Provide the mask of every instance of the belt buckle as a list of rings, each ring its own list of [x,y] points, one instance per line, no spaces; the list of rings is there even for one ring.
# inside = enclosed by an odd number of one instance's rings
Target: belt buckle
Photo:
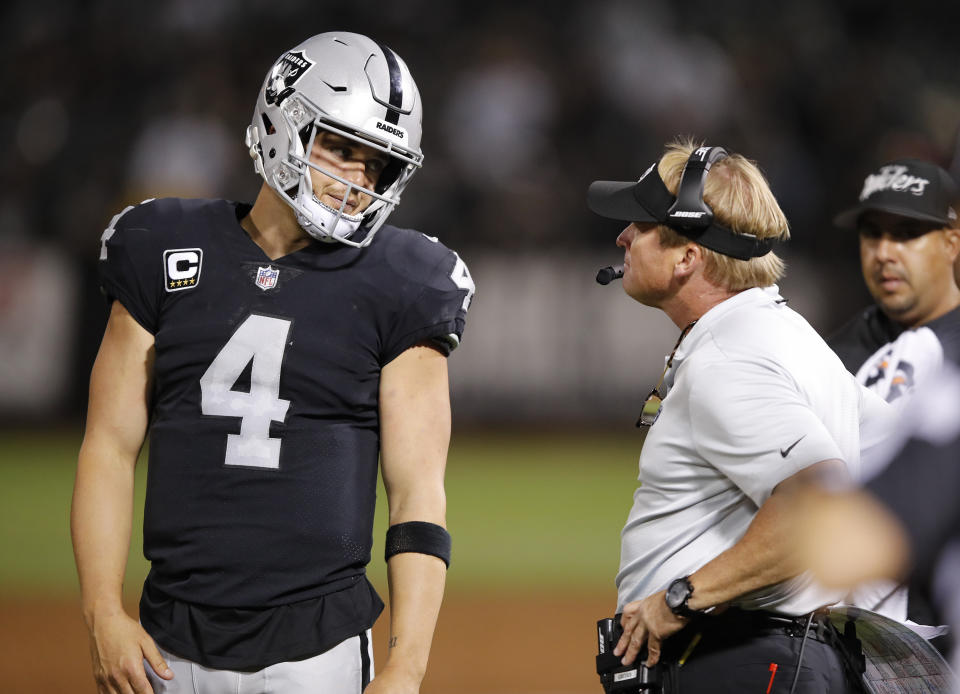
[[[807,616],[800,616],[790,620],[789,624],[785,627],[787,634],[792,637],[803,637],[807,630]]]

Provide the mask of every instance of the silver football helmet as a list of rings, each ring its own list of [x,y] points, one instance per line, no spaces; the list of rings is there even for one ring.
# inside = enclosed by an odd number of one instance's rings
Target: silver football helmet
[[[362,35],[344,32],[332,32],[315,35],[282,55],[271,68],[259,93],[251,125],[247,128],[246,142],[256,170],[276,193],[295,210],[298,222],[310,236],[323,241],[338,241],[354,247],[366,247],[400,200],[400,196],[424,158],[420,149],[422,110],[419,92],[407,65],[393,51]],[[372,191],[310,161],[314,141],[322,131],[331,132],[383,152],[389,160]],[[346,190],[338,209],[322,203],[313,192],[311,169],[345,184]],[[355,191],[373,199],[361,214],[351,215],[346,212],[349,195]],[[350,239],[362,223],[367,232],[359,242]]]

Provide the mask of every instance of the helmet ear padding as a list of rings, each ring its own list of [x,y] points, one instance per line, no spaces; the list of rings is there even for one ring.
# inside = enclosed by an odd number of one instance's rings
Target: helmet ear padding
[[[353,242],[341,233],[354,224],[343,208],[333,211],[342,224],[334,239],[351,245],[366,246],[399,202],[402,191],[424,159],[420,148],[422,107],[417,87],[405,63],[392,51],[357,33],[326,33],[312,37],[281,56],[268,73],[259,94],[251,125],[247,130],[247,143],[257,173],[295,210],[302,227],[313,237],[328,241],[330,224],[321,219],[331,207],[313,205],[313,192],[300,184],[312,168],[374,199],[363,212],[362,225],[368,231],[360,242]],[[385,153],[389,160],[372,191],[340,178],[335,171],[324,170],[308,158],[314,141],[322,132],[332,132]]]

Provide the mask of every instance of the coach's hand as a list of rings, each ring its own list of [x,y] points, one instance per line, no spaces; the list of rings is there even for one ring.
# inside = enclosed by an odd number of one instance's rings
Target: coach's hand
[[[124,612],[105,615],[98,615],[89,626],[93,670],[99,694],[152,694],[153,690],[146,676],[143,661],[147,661],[159,677],[168,680],[174,678],[172,672],[158,650],[153,640],[139,624]]]
[[[629,603],[623,609],[621,620],[623,635],[614,649],[614,655],[619,656],[623,655],[622,662],[625,666],[633,663],[646,641],[648,651],[647,666],[653,666],[659,661],[662,642],[685,626],[688,619],[674,615],[665,602],[665,591],[660,591],[644,599]]]

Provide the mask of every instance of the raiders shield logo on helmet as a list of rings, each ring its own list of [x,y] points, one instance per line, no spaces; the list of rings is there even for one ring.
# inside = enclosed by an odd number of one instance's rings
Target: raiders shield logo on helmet
[[[293,86],[315,63],[307,58],[302,51],[289,51],[273,66],[265,93],[266,102],[270,104],[280,104],[288,95],[294,91]]]

